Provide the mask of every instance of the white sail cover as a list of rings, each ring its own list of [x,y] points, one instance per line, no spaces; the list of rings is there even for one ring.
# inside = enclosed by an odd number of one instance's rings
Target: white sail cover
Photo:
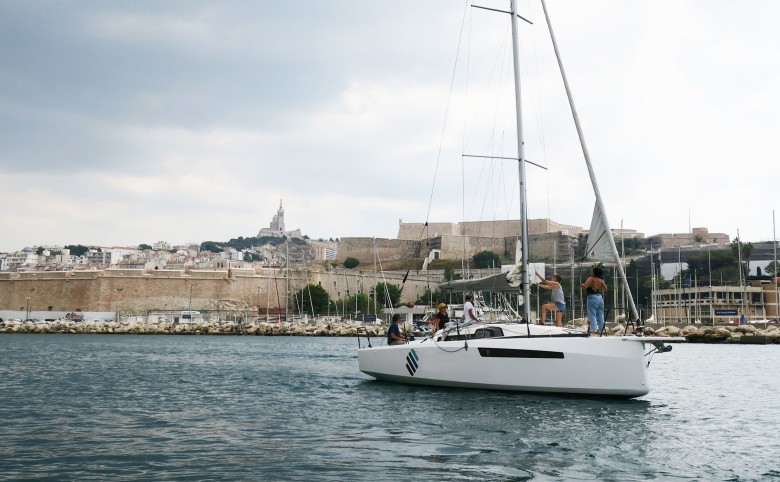
[[[519,239],[516,242],[516,247],[515,262],[514,266],[510,269],[506,276],[508,285],[511,287],[517,287],[521,286],[522,282],[523,269],[522,264],[522,245]]]
[[[587,240],[585,256],[585,260],[589,260],[607,262],[616,262],[612,248],[610,245],[610,238],[607,233],[608,225],[599,207],[597,202],[594,208],[592,220]]]

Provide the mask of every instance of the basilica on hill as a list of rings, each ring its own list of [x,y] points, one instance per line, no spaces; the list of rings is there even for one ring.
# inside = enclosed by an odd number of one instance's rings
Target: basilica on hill
[[[263,237],[281,237],[286,236],[289,238],[303,238],[300,229],[289,231],[285,231],[284,211],[282,203],[280,199],[280,205],[277,212],[273,217],[269,227],[265,228],[261,228],[257,235],[258,238]]]

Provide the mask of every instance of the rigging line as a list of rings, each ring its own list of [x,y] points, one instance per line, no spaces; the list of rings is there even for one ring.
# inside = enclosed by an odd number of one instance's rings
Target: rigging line
[[[506,49],[507,39],[509,34],[508,26],[504,33],[504,37],[501,43],[502,47],[497,53],[492,65],[490,73],[486,82],[482,90],[481,96],[478,103],[478,107],[473,117],[475,120],[472,124],[466,137],[464,144],[464,152],[465,150],[465,146],[470,142],[476,126],[476,120],[482,111],[484,105],[486,104],[485,99],[487,95],[488,88],[491,84],[494,78],[496,70],[496,66],[499,65],[499,60],[503,59],[506,55]]]
[[[460,233],[462,237],[461,273],[466,277],[468,264],[467,266],[465,259],[466,251],[465,222],[465,163],[462,157],[461,160],[461,218]],[[469,82],[470,60],[471,37],[473,22],[473,15],[469,20],[468,47],[466,53],[467,64],[466,67],[466,83],[465,87],[467,95],[464,98],[464,114],[468,113],[468,96]],[[467,115],[464,115],[464,120],[462,138],[462,153],[465,149],[466,137],[466,123]],[[464,22],[467,9],[468,0],[464,9]]]
[[[502,59],[499,71],[497,91],[495,112],[493,122],[493,126],[491,135],[493,139],[493,143],[492,150],[497,153],[502,153],[503,149],[503,142],[496,141],[497,124],[502,106],[507,104],[501,101],[501,94],[506,63],[506,55],[502,55]],[[493,163],[491,167],[491,187],[495,183],[499,184],[489,191],[493,193],[492,205],[493,209],[492,218],[494,220],[498,219],[496,210],[498,205],[497,201],[501,183],[500,168],[500,164]],[[495,223],[491,224],[491,235],[495,238]],[[503,109],[504,115],[503,119],[505,125],[506,117],[506,109]],[[503,135],[498,138],[503,141]],[[505,130],[502,128],[501,133]],[[496,174],[497,170],[500,173]]]
[[[304,270],[306,274],[306,281],[309,294],[309,299],[312,315],[313,318],[315,315],[313,303],[313,299],[311,291],[311,286],[309,272],[306,266],[305,258],[305,254],[303,257],[303,264]]]
[[[429,200],[428,210],[426,216],[426,222],[430,219],[430,215],[436,179],[440,162],[446,126],[454,84],[461,43],[466,16],[468,1],[466,1],[464,5],[464,13],[461,25],[461,27],[452,74],[447,104],[445,111],[444,122],[442,128],[435,169],[434,174],[434,179]]]
[[[484,99],[487,94],[488,88],[494,78],[498,76],[499,82],[497,90],[500,94],[500,88],[502,76],[500,74],[505,66],[503,61],[499,65],[499,60],[504,60],[505,54],[506,39],[508,35],[508,28],[504,35],[504,40],[502,43],[503,48],[499,50],[493,63],[489,77],[483,89],[482,96],[475,118],[478,116],[485,104]],[[490,141],[486,151],[495,150],[495,123],[496,115],[494,112],[493,121],[493,126],[491,132]],[[464,144],[464,150],[475,129],[476,123],[475,121],[471,127],[470,133]],[[470,205],[469,212],[470,214],[476,200],[477,192],[475,189]],[[485,168],[485,164],[483,164],[483,168],[478,179],[477,185],[479,185]],[[478,225],[477,237],[480,235],[482,226],[480,222]],[[465,224],[467,218],[464,205],[463,219]],[[500,105],[500,96],[496,97],[496,105]],[[490,182],[486,185],[487,194],[490,190]],[[482,214],[484,214],[484,203],[479,219],[482,220]],[[496,76],[496,68],[500,65],[499,75]],[[463,177],[465,181],[465,166],[463,169]],[[466,250],[464,237],[464,258]],[[463,188],[465,197],[465,184]]]

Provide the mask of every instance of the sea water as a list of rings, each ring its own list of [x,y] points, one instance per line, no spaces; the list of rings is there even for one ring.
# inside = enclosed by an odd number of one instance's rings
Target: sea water
[[[626,401],[604,399],[410,386],[376,381],[358,371],[355,338],[82,335],[0,335],[0,480],[583,480],[780,480],[778,422],[780,346],[675,345],[672,352],[654,356],[650,366],[653,389],[647,397]]]

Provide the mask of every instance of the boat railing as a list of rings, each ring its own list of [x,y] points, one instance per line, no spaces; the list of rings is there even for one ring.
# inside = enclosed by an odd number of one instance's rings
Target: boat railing
[[[618,323],[625,322],[626,324],[624,334],[629,335],[629,329],[633,330],[633,333],[638,336],[643,336],[644,332],[644,322],[641,318],[636,320],[631,320],[631,313],[629,308],[625,306],[619,306],[621,307],[616,307],[605,310],[605,319],[609,319],[608,313],[612,312],[612,323]],[[606,327],[606,321],[604,325]]]
[[[358,326],[357,329],[357,337],[359,349],[362,348],[361,343],[361,336],[365,336],[367,343],[368,348],[372,348],[370,337],[367,328],[363,326]]]

